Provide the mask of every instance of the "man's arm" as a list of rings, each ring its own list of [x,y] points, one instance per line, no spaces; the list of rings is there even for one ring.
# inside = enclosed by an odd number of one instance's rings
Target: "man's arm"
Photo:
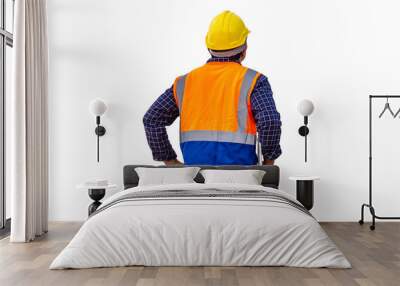
[[[173,88],[171,87],[164,92],[151,106],[143,117],[143,122],[148,143],[155,161],[163,161],[167,165],[182,164],[175,158],[178,158],[168,138],[166,127],[171,125],[179,115],[179,110],[173,95]]]
[[[273,165],[275,160],[280,156],[282,152],[280,147],[281,125],[280,115],[276,108],[271,87],[267,78],[262,74],[258,79],[250,98],[251,108],[259,136],[259,140],[261,145],[261,148],[264,159],[263,164],[268,165]]]

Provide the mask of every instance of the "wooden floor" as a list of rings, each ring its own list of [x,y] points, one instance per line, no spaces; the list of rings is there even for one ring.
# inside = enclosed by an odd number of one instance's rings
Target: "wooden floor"
[[[373,232],[368,229],[368,225],[361,226],[356,223],[322,223],[323,227],[344,253],[352,264],[353,268],[348,270],[332,269],[311,269],[280,267],[132,267],[77,270],[48,270],[48,266],[80,227],[80,223],[52,223],[48,234],[34,242],[27,244],[10,244],[7,238],[0,241],[0,286],[35,285],[71,286],[80,285],[138,285],[142,286],[163,285],[171,286],[188,285],[225,285],[229,286],[240,285],[287,285],[291,286],[296,285],[380,285],[385,286],[400,285],[400,223],[382,223],[377,224],[377,229]]]

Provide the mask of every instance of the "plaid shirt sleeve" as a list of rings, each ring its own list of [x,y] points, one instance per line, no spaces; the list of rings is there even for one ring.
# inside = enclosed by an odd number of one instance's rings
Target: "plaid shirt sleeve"
[[[253,115],[259,136],[259,140],[261,145],[261,149],[264,159],[273,160],[277,159],[282,153],[280,145],[281,125],[280,115],[276,108],[271,87],[266,76],[261,75],[258,79],[250,98],[250,102]]]
[[[173,86],[164,92],[151,106],[143,117],[143,122],[148,143],[152,152],[153,158],[156,161],[164,161],[178,158],[168,138],[166,127],[171,125],[179,115],[179,110],[173,95]]]

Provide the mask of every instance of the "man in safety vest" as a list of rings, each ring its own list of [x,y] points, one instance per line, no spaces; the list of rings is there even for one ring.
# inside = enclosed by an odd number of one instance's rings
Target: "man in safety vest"
[[[273,164],[275,159],[279,157],[281,153],[280,143],[281,127],[280,115],[277,111],[268,79],[262,74],[240,65],[246,55],[248,30],[240,17],[229,11],[224,11],[212,20],[206,38],[206,44],[211,56],[206,64],[176,79],[172,87],[166,90],[152,105],[146,113],[143,119],[147,139],[155,161],[163,161],[168,165],[181,163],[177,160],[177,156],[168,139],[166,127],[170,125],[180,116],[180,143],[185,165],[255,165],[258,160],[256,153],[256,131],[259,135],[259,139],[264,160],[263,164]]]

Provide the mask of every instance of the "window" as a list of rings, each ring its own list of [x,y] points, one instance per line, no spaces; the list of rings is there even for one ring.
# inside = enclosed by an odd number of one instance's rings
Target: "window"
[[[7,96],[11,91],[11,75],[12,61],[13,33],[14,11],[14,0],[0,0],[0,64],[1,62],[0,69],[0,237],[5,231],[9,231],[10,213],[10,195],[6,193],[5,186],[5,139],[5,101]]]

